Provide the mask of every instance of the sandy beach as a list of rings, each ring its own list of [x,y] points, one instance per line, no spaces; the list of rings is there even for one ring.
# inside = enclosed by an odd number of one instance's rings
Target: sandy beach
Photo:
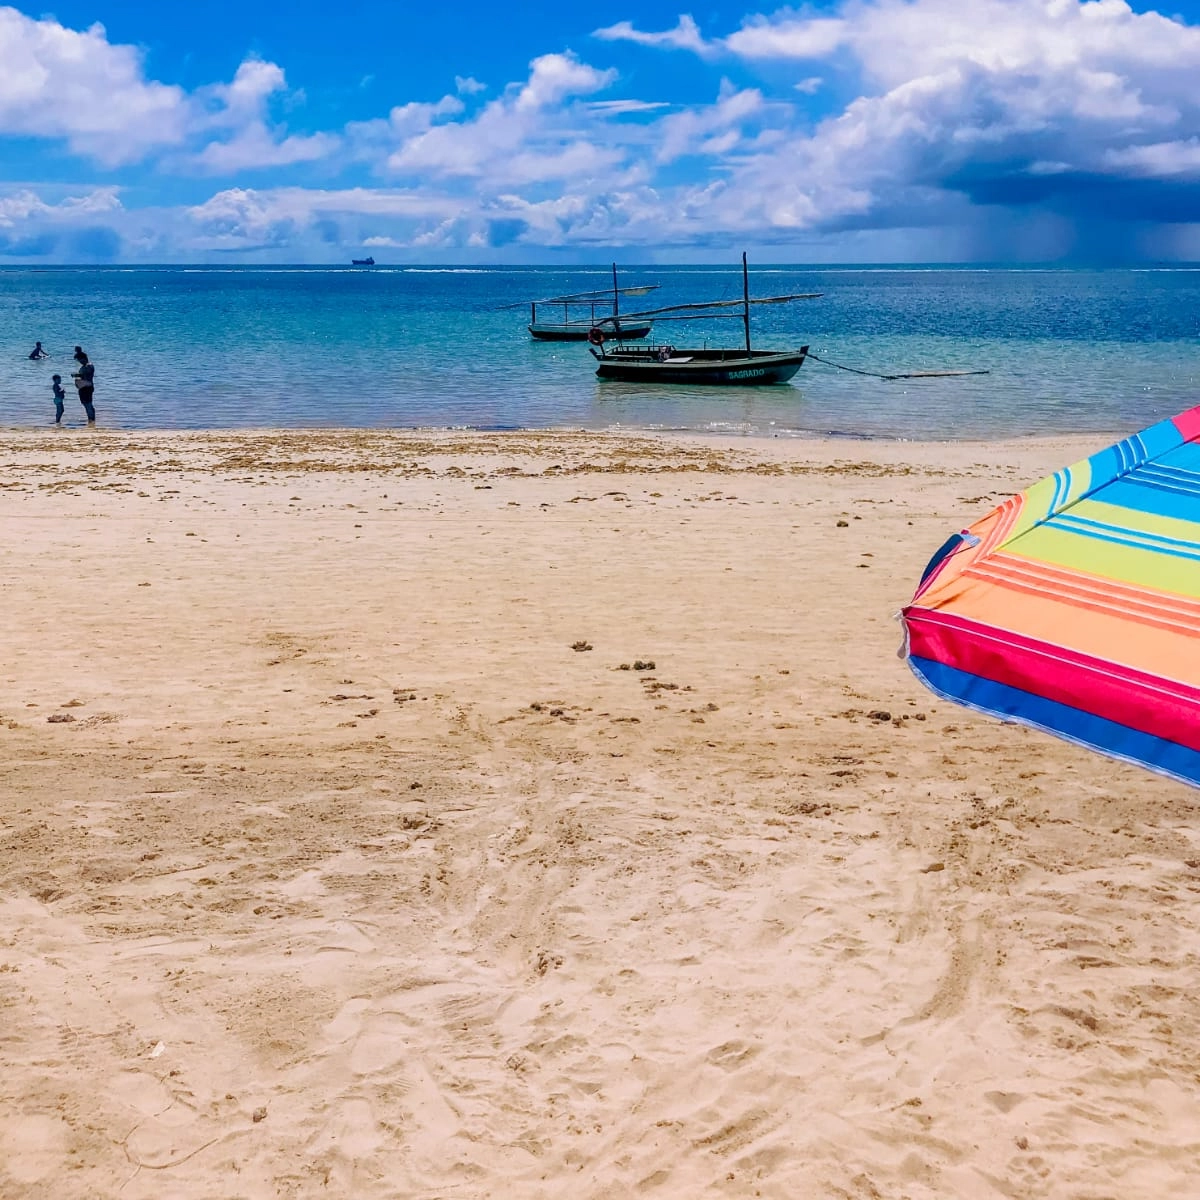
[[[342,431],[161,434],[74,430],[6,433],[0,473],[0,613],[6,648],[0,679],[0,1196],[7,1198],[623,1197],[905,1200],[1194,1197],[1200,1156],[1200,853],[1195,792],[1038,734],[978,717],[928,695],[897,656],[900,608],[936,546],[1012,492],[1105,444],[1103,439],[957,445],[676,438],[583,433],[474,435]]]

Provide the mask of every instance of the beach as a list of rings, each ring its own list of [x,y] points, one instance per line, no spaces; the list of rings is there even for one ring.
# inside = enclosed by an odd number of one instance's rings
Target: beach
[[[1200,1124],[1200,854],[1194,791],[1035,732],[975,715],[926,693],[898,656],[901,608],[935,548],[1011,493],[1107,444],[1103,437],[940,443],[532,432],[257,431],[168,433],[71,430],[9,432],[0,473],[0,615],[7,640],[0,703],[0,1185],[1,1197],[436,1197],[1135,1198],[1194,1195]]]

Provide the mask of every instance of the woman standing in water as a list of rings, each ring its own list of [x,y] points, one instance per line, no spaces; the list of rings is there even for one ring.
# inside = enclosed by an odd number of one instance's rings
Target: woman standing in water
[[[95,425],[95,413],[93,401],[95,368],[81,348],[76,346],[75,358],[81,364],[78,371],[74,374],[73,379],[78,392],[80,401],[86,412],[88,425]]]

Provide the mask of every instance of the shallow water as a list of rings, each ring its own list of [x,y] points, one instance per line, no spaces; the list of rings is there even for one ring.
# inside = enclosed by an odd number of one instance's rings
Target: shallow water
[[[586,345],[532,342],[526,331],[530,298],[605,286],[608,269],[496,268],[15,268],[0,268],[0,425],[35,426],[51,422],[50,374],[64,375],[69,423],[83,418],[70,383],[72,347],[82,343],[96,364],[100,424],[130,428],[297,426],[536,428],[577,427],[918,438],[1002,437],[1038,433],[1134,430],[1200,401],[1200,269],[1083,270],[1002,268],[751,268],[752,295],[819,290],[822,299],[754,309],[754,346],[786,350],[806,343],[823,358],[877,372],[987,369],[989,375],[885,382],[809,361],[790,386],[716,389],[600,383]],[[733,267],[628,269],[622,283],[658,282],[661,289],[627,307],[741,296],[740,269]],[[740,344],[742,325],[736,320],[660,325],[652,337],[678,346]],[[41,364],[25,358],[37,338],[55,355]]]

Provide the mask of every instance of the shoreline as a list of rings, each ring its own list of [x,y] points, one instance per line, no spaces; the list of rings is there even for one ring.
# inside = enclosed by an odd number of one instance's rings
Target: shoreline
[[[768,433],[720,429],[704,430],[623,426],[594,427],[573,426],[498,428],[467,426],[349,426],[345,425],[170,427],[129,427],[99,423],[92,428],[81,422],[65,422],[58,427],[48,420],[44,425],[0,425],[6,436],[22,438],[68,430],[124,437],[217,437],[359,435],[387,438],[516,437],[592,436],[599,438],[650,438],[708,443],[716,439],[738,444],[780,443],[786,446],[833,443],[910,446],[965,446],[1013,448],[1036,444],[1097,442],[1102,449],[1138,431],[1132,430],[1067,431],[1046,433],[1010,434],[996,437],[916,438],[836,431]]]
[[[512,1196],[842,1196],[1109,1195],[1152,1200],[1190,1187],[1197,1116],[1200,851],[1194,791],[1034,732],[983,718],[930,696],[897,658],[897,611],[936,546],[1012,492],[1109,443],[1082,437],[999,443],[877,443],[612,434],[305,430],[146,432],[99,429],[70,440],[49,429],[13,435],[0,455],[0,612],[10,647],[0,685],[0,1056],[0,1194],[151,1200],[219,1195]]]

